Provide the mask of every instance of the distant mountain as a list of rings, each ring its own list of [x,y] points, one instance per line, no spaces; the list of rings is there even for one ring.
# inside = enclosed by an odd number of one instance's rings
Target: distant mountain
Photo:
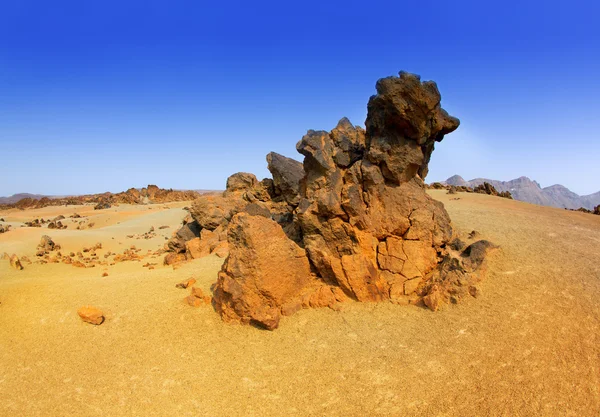
[[[20,193],[7,197],[0,197],[0,204],[11,204],[15,203],[20,200],[26,198],[31,198],[37,200],[39,200],[44,197],[48,197],[52,198],[53,197],[43,195],[35,194],[24,193]]]
[[[582,207],[592,210],[600,203],[600,192],[584,196],[580,196],[561,185],[553,185],[548,187],[542,188],[539,183],[524,176],[510,181],[502,181],[480,178],[467,181],[458,175],[454,175],[444,182],[449,185],[474,187],[487,182],[491,184],[499,191],[510,191],[514,199],[540,205],[550,206],[562,208],[576,209]]]

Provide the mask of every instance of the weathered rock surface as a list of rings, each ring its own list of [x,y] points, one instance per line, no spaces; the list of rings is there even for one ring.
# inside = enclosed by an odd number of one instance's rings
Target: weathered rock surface
[[[227,180],[226,187],[226,193],[234,193],[243,192],[252,189],[259,183],[255,175],[250,173],[239,172],[230,176]]]
[[[228,238],[230,254],[223,266],[214,289],[215,308],[227,322],[233,320],[257,325],[269,329],[277,328],[280,319],[282,306],[298,297],[311,279],[310,265],[303,249],[287,237],[278,223],[264,217],[240,213],[233,217],[228,229]]]
[[[274,196],[280,196],[288,203],[293,206],[297,205],[300,199],[300,182],[304,176],[303,164],[297,161],[274,152],[270,152],[266,157],[269,170],[273,176]]]

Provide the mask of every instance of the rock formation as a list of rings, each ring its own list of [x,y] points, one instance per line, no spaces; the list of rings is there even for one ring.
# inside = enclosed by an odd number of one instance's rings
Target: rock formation
[[[463,251],[450,249],[452,233],[449,217],[442,204],[427,196],[423,182],[435,144],[458,127],[459,121],[445,112],[440,105],[441,98],[435,82],[421,82],[418,76],[402,72],[399,77],[389,77],[377,81],[377,94],[369,100],[366,130],[352,125],[345,117],[331,132],[310,130],[296,146],[305,159],[301,170],[298,162],[273,153],[266,157],[273,179],[259,182],[250,174],[240,173],[229,178],[225,195],[198,199],[189,212],[202,229],[227,237],[229,253],[214,287],[214,306],[225,320],[252,324],[269,329],[277,328],[281,315],[289,315],[303,307],[334,306],[348,297],[360,301],[422,302],[434,311],[442,304],[477,294],[476,284],[484,255],[494,245],[484,241],[454,245]]]
[[[484,182],[484,183],[477,186],[472,190],[476,193],[486,194],[505,198],[512,199],[512,195],[511,195],[510,191],[506,191],[498,192],[495,187],[491,184],[487,182]]]

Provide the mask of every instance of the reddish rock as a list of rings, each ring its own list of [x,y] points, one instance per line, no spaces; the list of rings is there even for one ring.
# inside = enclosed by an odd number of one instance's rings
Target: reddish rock
[[[185,254],[175,253],[169,253],[165,256],[164,261],[163,260],[164,265],[175,265],[180,263],[186,261],[186,257]],[[116,256],[115,259],[116,261]]]
[[[227,180],[226,189],[226,193],[231,193],[242,192],[250,190],[255,187],[259,183],[255,175],[250,173],[239,172],[230,176]]]
[[[22,270],[23,268],[21,262],[16,254],[12,254],[14,255],[10,256],[10,265],[14,268],[18,270]]]
[[[40,244],[38,245],[38,249],[49,252],[54,250],[58,247],[57,246],[50,236],[45,235],[41,237]]]
[[[309,262],[303,249],[287,237],[280,226],[274,221],[261,216],[251,216],[245,213],[240,213],[233,217],[228,230],[228,240],[231,253],[224,263],[214,290],[215,307],[225,320],[254,324],[271,330],[278,326],[281,314],[281,307],[297,297],[311,279]]]
[[[185,289],[191,286],[195,283],[196,283],[196,279],[192,278],[191,278],[176,284],[177,289],[178,288]]]
[[[80,308],[77,312],[81,319],[86,322],[96,325],[99,325],[103,323],[105,319],[104,315],[102,311],[95,307],[89,306],[85,306]]]
[[[197,297],[193,295],[188,295],[184,300],[187,304],[193,307],[199,307],[201,304],[202,306],[203,301],[202,299]]]
[[[442,293],[438,287],[434,287],[429,294],[423,297],[423,301],[427,307],[433,311],[437,311],[441,305],[444,301],[444,297]]]
[[[204,294],[202,290],[200,288],[196,287],[191,287],[191,291],[190,294],[198,298],[204,298]]]

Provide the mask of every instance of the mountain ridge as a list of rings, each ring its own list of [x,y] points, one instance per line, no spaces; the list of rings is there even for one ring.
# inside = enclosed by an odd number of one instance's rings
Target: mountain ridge
[[[592,194],[580,196],[561,184],[556,184],[542,188],[540,184],[536,181],[524,176],[508,181],[504,181],[481,178],[476,178],[468,181],[459,175],[455,175],[450,177],[442,183],[449,185],[475,187],[486,182],[490,183],[499,191],[510,191],[514,199],[535,204],[560,208],[575,209],[583,207],[592,211],[595,207],[600,204],[600,191]]]

